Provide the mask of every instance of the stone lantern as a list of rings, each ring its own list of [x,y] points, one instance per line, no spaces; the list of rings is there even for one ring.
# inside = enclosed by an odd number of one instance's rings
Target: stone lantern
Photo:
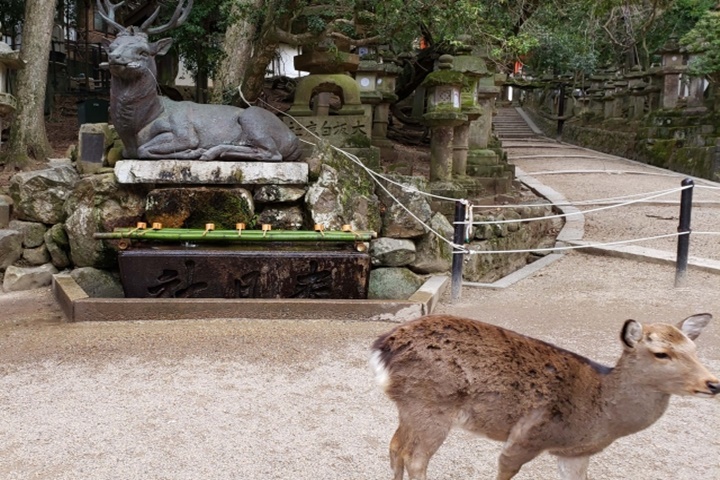
[[[381,56],[368,53],[361,60],[355,75],[355,79],[359,87],[362,104],[372,105],[372,122],[371,145],[380,148],[381,158],[392,159],[394,152],[392,144],[387,138],[387,129],[389,121],[390,104],[397,100],[395,92],[395,81],[401,69],[393,63],[385,62]]]
[[[657,51],[662,55],[662,66],[659,73],[663,77],[663,81],[661,99],[661,108],[668,109],[676,108],[679,99],[680,83],[680,75],[686,71],[685,58],[678,43],[678,39],[674,37],[670,37],[665,45]]]
[[[429,74],[421,85],[426,88],[426,112],[423,116],[423,122],[431,128],[431,152],[430,181],[450,181],[452,176],[453,142],[454,128],[459,125],[468,121],[467,116],[462,112],[461,103],[461,92],[464,82],[464,77],[462,73],[452,70],[453,56],[445,54],[438,59],[437,70]]]
[[[0,133],[2,129],[3,120],[9,117],[16,111],[16,100],[10,91],[10,71],[24,68],[24,62],[19,59],[19,52],[11,50],[10,46],[0,40]]]
[[[489,74],[484,60],[477,56],[471,55],[470,47],[461,49],[461,54],[454,57],[453,64],[453,70],[463,74],[464,81],[461,93],[461,112],[467,116],[469,121],[456,126],[454,130],[453,147],[453,166],[452,171],[454,176],[462,176],[466,175],[468,156],[471,122],[475,121],[484,113],[488,113],[488,109],[483,109],[479,103],[479,83],[481,78]]]

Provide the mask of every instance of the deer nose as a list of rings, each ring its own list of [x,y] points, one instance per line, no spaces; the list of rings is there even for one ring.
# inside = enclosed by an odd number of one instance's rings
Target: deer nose
[[[720,382],[716,382],[708,381],[707,386],[711,394],[715,395],[719,393],[720,393]]]

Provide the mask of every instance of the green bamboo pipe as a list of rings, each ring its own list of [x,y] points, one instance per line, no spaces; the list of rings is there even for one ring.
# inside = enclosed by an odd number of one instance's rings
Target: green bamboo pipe
[[[94,239],[128,239],[162,241],[189,241],[193,242],[214,241],[229,241],[236,242],[251,241],[255,242],[270,241],[323,241],[336,242],[369,241],[377,236],[376,232],[368,231],[349,232],[333,231],[306,231],[270,230],[266,231],[254,230],[213,230],[191,229],[180,229],[164,228],[159,230],[128,228],[117,228],[112,232],[100,232],[93,235]]]

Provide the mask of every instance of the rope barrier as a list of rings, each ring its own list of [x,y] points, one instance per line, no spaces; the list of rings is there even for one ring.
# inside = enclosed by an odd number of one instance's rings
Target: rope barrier
[[[474,208],[516,208],[521,207],[562,206],[594,205],[599,204],[632,198],[663,193],[668,194],[677,192],[677,188],[648,192],[618,196],[572,202],[544,203],[522,204],[494,205],[473,205]],[[680,187],[682,189],[689,188],[691,187]]]
[[[678,232],[674,233],[642,238],[617,241],[613,242],[583,245],[561,246],[543,248],[508,250],[495,250],[485,251],[466,248],[462,253],[471,254],[499,254],[522,253],[545,252],[552,252],[570,250],[577,250],[587,248],[597,248],[621,245],[666,238],[677,237],[683,235],[687,235],[691,232]]]
[[[503,224],[525,222],[558,218],[563,218],[575,215],[582,215],[629,205],[659,197],[667,194],[668,193],[674,193],[690,187],[679,187],[671,191],[649,196],[643,198],[606,206],[581,211],[565,213],[540,217],[534,217],[522,219],[499,220],[493,221],[486,221],[472,222],[473,225],[486,225]]]

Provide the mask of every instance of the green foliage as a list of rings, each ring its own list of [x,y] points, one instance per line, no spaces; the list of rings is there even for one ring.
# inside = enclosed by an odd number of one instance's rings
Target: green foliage
[[[720,10],[706,12],[692,29],[683,37],[681,41],[687,48],[690,53],[695,53],[698,55],[693,56],[689,65],[691,74],[698,75],[707,75],[715,82],[720,81]]]
[[[223,14],[228,10],[230,0],[204,0],[194,2],[193,8],[187,20],[183,25],[169,31],[168,35],[173,38],[173,44],[180,57],[185,61],[185,65],[194,76],[200,73],[212,77],[223,55],[221,43],[228,24],[228,16]],[[173,13],[173,9],[164,7],[162,16],[168,17]],[[162,19],[157,22],[167,21]]]

